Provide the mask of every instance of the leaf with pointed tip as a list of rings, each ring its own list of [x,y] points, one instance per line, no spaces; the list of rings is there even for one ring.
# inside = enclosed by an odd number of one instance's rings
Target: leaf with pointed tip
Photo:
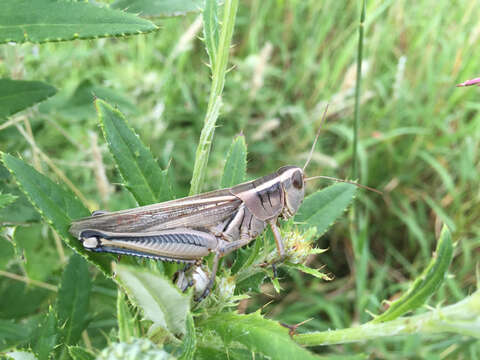
[[[200,324],[201,327],[219,334],[227,345],[232,341],[239,342],[245,346],[251,351],[261,353],[273,359],[286,359],[290,360],[299,359],[316,359],[316,356],[294,342],[290,336],[287,328],[283,327],[278,323],[263,317],[258,311],[248,315],[242,315],[234,313],[222,313],[214,315],[210,317]]]
[[[224,188],[231,187],[238,184],[243,182],[245,178],[247,161],[247,149],[244,136],[241,135],[236,137],[229,150],[227,157],[221,182],[221,187]]]
[[[57,319],[56,314],[52,307],[49,311],[39,326],[36,330],[34,334],[34,339],[36,339],[35,346],[34,344],[33,349],[39,360],[49,360],[52,352],[54,348],[57,343],[58,334]]]
[[[56,89],[52,86],[42,82],[36,81],[30,81],[6,79],[0,79],[0,118],[5,118],[27,108],[52,96],[56,93]],[[2,6],[0,4],[0,12]],[[0,33],[1,31],[1,24],[0,26]]]
[[[303,264],[299,263],[298,264],[287,262],[285,265],[290,268],[298,270],[302,272],[313,276],[319,279],[329,281],[333,279],[328,274],[324,273],[317,269],[311,268]]]
[[[18,184],[24,193],[46,222],[50,224],[70,247],[97,266],[107,276],[111,276],[110,259],[102,255],[85,250],[80,241],[72,236],[68,231],[71,225],[72,220],[91,215],[89,212],[70,190],[64,189],[45,176],[38,172],[22,160],[8,154],[2,153],[2,160],[4,164],[14,176]]]
[[[55,41],[62,41],[78,39],[91,39],[101,37],[106,37],[132,35],[150,32],[157,29],[156,25],[146,20],[124,12],[96,6],[86,2],[45,0],[1,0],[0,5],[0,43],[14,42],[19,43],[29,42],[36,43]]]
[[[130,128],[123,115],[119,110],[115,109],[103,100],[97,99],[95,103],[103,133],[112,154],[129,190],[140,205],[144,205],[171,200],[173,197],[171,191],[171,187],[168,178],[168,170],[162,170],[153,157],[150,151],[142,142],[132,128]]]
[[[440,235],[434,255],[428,266],[414,282],[405,294],[391,304],[387,311],[372,320],[372,323],[378,323],[392,320],[423,305],[430,297],[442,284],[447,274],[448,269],[452,260],[453,252],[453,246],[450,232],[446,226],[444,226]]]
[[[204,0],[116,0],[111,6],[112,8],[119,9],[146,17],[167,17],[183,15],[189,12],[198,12],[202,10],[204,4]]]
[[[352,201],[356,192],[356,188],[354,185],[345,183],[337,183],[306,197],[295,217],[295,221],[301,223],[301,227],[316,227],[317,231],[317,235],[323,234],[347,208]]]
[[[87,325],[91,283],[86,260],[74,253],[70,258],[62,276],[61,285],[58,292],[57,303],[58,321],[61,327],[62,343],[66,345],[75,344],[80,338],[81,334]]]
[[[190,296],[183,294],[173,285],[171,281],[160,274],[147,270],[116,264],[115,271],[120,283],[124,286],[131,300],[135,302],[143,311],[146,319],[153,321],[154,326],[158,326],[174,334],[186,334],[186,319],[190,306]]]

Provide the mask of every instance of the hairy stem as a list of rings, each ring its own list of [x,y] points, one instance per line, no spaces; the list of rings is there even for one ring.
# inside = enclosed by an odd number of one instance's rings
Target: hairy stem
[[[210,151],[217,119],[221,105],[221,100],[227,68],[228,58],[238,5],[238,0],[226,0],[224,4],[223,17],[217,53],[215,57],[215,61],[212,65],[212,81],[209,101],[202,131],[196,153],[195,163],[191,182],[190,195],[199,193],[203,184]]]

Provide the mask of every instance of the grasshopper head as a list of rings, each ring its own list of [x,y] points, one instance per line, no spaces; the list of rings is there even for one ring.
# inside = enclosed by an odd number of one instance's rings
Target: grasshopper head
[[[289,217],[293,216],[297,211],[301,204],[304,198],[304,187],[305,189],[304,173],[302,169],[298,167],[294,166],[285,166],[277,170],[277,174],[280,179],[284,193],[285,204],[284,209],[284,216]]]

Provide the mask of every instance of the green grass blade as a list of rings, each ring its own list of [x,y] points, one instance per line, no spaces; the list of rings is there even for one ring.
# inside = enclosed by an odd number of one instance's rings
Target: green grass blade
[[[103,37],[132,35],[150,32],[158,28],[151,22],[123,12],[93,5],[85,2],[75,2],[44,0],[3,0],[0,4],[0,43],[14,42],[18,43],[31,42],[36,43],[52,41],[61,41],[79,39],[89,39]]]
[[[362,8],[360,18],[358,38],[357,55],[357,60],[355,93],[354,116],[353,143],[352,166],[352,179],[358,179],[358,173],[357,164],[358,160],[357,158],[358,142],[358,130],[360,114],[360,106],[361,84],[362,69],[363,57],[363,50],[364,30],[366,11],[366,0],[362,0]]]
[[[69,189],[64,189],[34,169],[23,161],[8,154],[3,153],[2,158],[4,164],[14,176],[18,184],[27,197],[47,223],[51,225],[68,245],[78,253],[93,263],[107,276],[111,276],[110,258],[85,250],[81,243],[68,232],[72,221],[90,215],[90,213]]]
[[[216,123],[221,105],[221,98],[224,86],[228,60],[238,4],[238,0],[228,0],[224,1],[223,20],[215,59],[215,63],[212,69],[212,80],[209,101],[202,131],[200,137],[196,152],[194,169],[191,182],[190,195],[198,194],[201,190],[204,180]]]
[[[115,109],[103,100],[97,99],[95,103],[99,116],[99,119],[105,139],[114,158],[127,187],[140,205],[145,205],[170,200],[173,198],[168,178],[168,170],[162,170],[157,163],[150,151],[142,142],[132,128],[130,128],[123,115],[119,110]]]
[[[58,293],[56,308],[58,315],[58,322],[61,329],[62,344],[67,345],[71,345],[76,344],[87,325],[91,283],[87,262],[80,256],[74,254],[71,257],[64,271],[60,287]],[[64,358],[68,348],[64,347],[61,350],[63,359]]]
[[[54,95],[57,91],[52,85],[37,81],[29,81],[5,79],[0,79],[0,118],[4,118],[25,109]]]
[[[346,209],[352,201],[356,191],[356,187],[353,185],[345,183],[337,183],[306,197],[297,214],[295,217],[295,221],[301,223],[304,228],[313,227],[317,227],[317,234],[320,235],[324,233]]]
[[[447,274],[448,269],[452,260],[453,252],[453,246],[450,232],[446,226],[444,226],[440,235],[434,255],[428,266],[423,272],[413,283],[407,292],[401,297],[390,305],[387,311],[374,319],[371,323],[377,323],[392,320],[425,304],[432,294],[436,292],[443,282]]]
[[[170,281],[160,274],[143,269],[135,268],[117,264],[115,267],[115,271],[121,284],[123,285],[129,295],[129,298],[137,304],[143,311],[145,318],[152,321],[155,327],[160,327],[174,334],[186,334],[186,319],[190,306],[190,297],[180,292]]]
[[[221,182],[221,187],[224,188],[231,187],[238,184],[243,182],[245,180],[247,160],[247,149],[244,135],[240,135],[235,139],[230,148],[227,157]]]
[[[223,313],[212,316],[200,324],[201,327],[217,333],[227,345],[232,341],[239,342],[245,346],[251,351],[261,353],[273,359],[286,359],[290,360],[299,359],[315,359],[316,356],[296,344],[291,338],[288,333],[288,329],[273,321],[262,317],[259,312],[246,315],[242,315],[234,313]]]
[[[151,17],[167,17],[184,15],[190,12],[198,12],[202,9],[204,1],[200,0],[116,0],[111,6],[111,8],[123,10],[135,14],[139,14],[140,16]]]

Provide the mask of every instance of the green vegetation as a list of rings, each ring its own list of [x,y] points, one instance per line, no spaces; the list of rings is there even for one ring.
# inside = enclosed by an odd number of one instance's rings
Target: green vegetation
[[[289,359],[350,357],[464,359],[480,359],[480,300],[478,264],[480,246],[479,173],[480,118],[477,87],[455,88],[455,84],[480,76],[476,48],[480,35],[480,8],[475,1],[442,2],[299,0],[286,1],[188,0],[174,1],[124,0],[85,3],[60,0],[2,0],[0,6],[0,355],[17,359]],[[235,184],[273,172],[283,165],[304,165],[320,123],[323,129],[306,173],[356,179],[383,192],[383,197],[348,185],[309,181],[306,200],[293,220],[281,223],[288,256],[275,279],[271,267],[259,266],[276,258],[275,246],[270,229],[248,246],[223,259],[212,295],[200,303],[193,302],[194,288],[183,294],[170,282],[179,265],[89,252],[68,231],[71,221],[98,209],[118,210],[154,203]],[[200,270],[207,270],[213,259],[207,258]],[[321,119],[328,102],[327,120]]]

